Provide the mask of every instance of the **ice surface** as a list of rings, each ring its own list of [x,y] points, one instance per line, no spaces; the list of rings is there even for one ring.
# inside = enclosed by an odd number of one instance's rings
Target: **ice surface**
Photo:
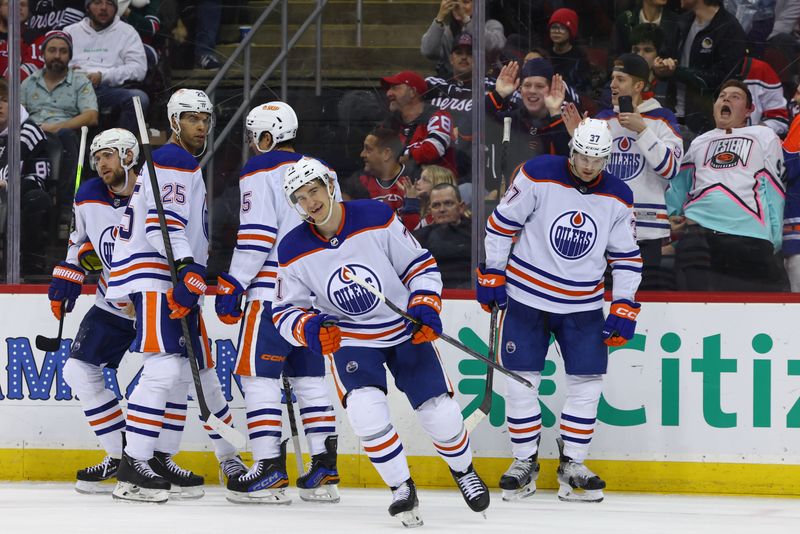
[[[290,534],[311,533],[315,534],[393,532],[407,531],[386,512],[390,499],[390,490],[341,488],[342,500],[338,505],[300,502],[295,488],[289,490],[294,502],[288,506],[236,505],[226,502],[221,486],[208,486],[204,499],[188,502],[171,501],[163,505],[142,504],[113,501],[110,495],[87,496],[76,493],[71,484],[61,483],[0,483],[0,533],[69,534],[73,533],[132,534],[238,534],[261,533]],[[598,504],[561,503],[553,491],[541,491],[524,503],[504,503],[498,491],[494,491],[486,519],[468,510],[460,495],[454,490],[419,489],[420,508],[425,524],[417,533],[546,534],[592,533],[635,534],[660,533],[683,534],[800,533],[800,499],[714,496],[607,493],[605,502]]]

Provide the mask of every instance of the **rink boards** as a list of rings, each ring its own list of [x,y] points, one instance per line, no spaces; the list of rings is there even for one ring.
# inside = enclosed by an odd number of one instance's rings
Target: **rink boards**
[[[796,318],[797,303],[668,303],[644,302],[635,340],[612,353],[588,464],[606,479],[610,490],[800,495],[800,339]],[[72,480],[75,470],[103,457],[75,398],[60,373],[79,320],[93,303],[93,296],[83,295],[65,322],[65,339],[60,352],[43,354],[34,347],[35,335],[55,336],[57,327],[44,294],[0,294],[0,362],[6,376],[0,378],[0,480]],[[413,476],[420,486],[451,486],[450,474],[419,427],[403,395],[392,388],[389,395],[395,423],[410,460]],[[471,437],[476,467],[492,485],[507,466],[510,452],[503,405],[504,377],[496,375],[493,411]],[[539,487],[555,487],[556,447],[559,409],[563,400],[563,363],[552,344],[540,389],[543,413],[542,470]],[[239,428],[244,428],[244,407],[239,387],[232,373],[238,327],[224,325],[214,318],[212,299],[207,299],[204,310],[219,375]],[[485,366],[440,341],[438,348],[466,417],[480,403],[484,390]],[[488,316],[471,300],[445,300],[443,316],[444,330],[476,350],[485,351],[488,335]],[[340,429],[340,469],[345,486],[381,486],[381,482],[352,434],[343,411],[337,406]],[[198,423],[187,423],[179,461],[216,481],[216,467],[208,440]],[[137,354],[128,354],[117,373],[107,372],[107,384],[123,399],[135,383],[141,360]],[[287,466],[294,472],[292,457]],[[189,405],[196,415],[196,402]]]

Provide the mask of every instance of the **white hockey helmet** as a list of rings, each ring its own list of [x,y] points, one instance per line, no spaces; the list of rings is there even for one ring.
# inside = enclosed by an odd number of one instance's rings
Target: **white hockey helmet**
[[[104,149],[112,149],[116,150],[119,156],[122,167],[127,171],[138,162],[139,154],[139,145],[137,139],[130,131],[120,128],[112,128],[104,131],[94,137],[90,147],[90,165],[93,170],[95,169],[95,164],[92,156],[97,152]],[[130,164],[126,166],[124,160],[128,151],[132,152],[133,158]]]
[[[293,108],[284,102],[274,101],[257,106],[250,111],[246,119],[246,127],[256,147],[259,152],[267,152],[271,150],[279,143],[291,140],[296,137],[298,126],[298,120]],[[272,136],[272,144],[265,150],[261,150],[257,145],[264,131]]]
[[[607,158],[610,156],[612,147],[612,138],[610,129],[606,121],[589,118],[585,118],[579,124],[574,131],[572,138],[572,151],[577,152],[586,156],[600,158]]]
[[[332,170],[316,159],[304,156],[299,160],[289,167],[284,176],[284,192],[288,202],[298,211],[302,218],[310,222],[313,222],[307,213],[304,212],[297,204],[295,192],[305,185],[317,179],[321,180],[327,189],[328,194],[330,201],[330,207],[329,212],[325,220],[317,224],[325,224],[330,218],[333,212],[333,206],[335,193],[334,188],[330,186],[336,180]]]
[[[170,98],[167,104],[167,113],[172,131],[179,135],[180,131],[180,125],[179,120],[181,113],[190,112],[206,113],[210,114],[213,122],[214,113],[213,106],[209,98],[204,91],[192,89],[178,89]],[[173,116],[175,119],[175,127],[172,122]]]

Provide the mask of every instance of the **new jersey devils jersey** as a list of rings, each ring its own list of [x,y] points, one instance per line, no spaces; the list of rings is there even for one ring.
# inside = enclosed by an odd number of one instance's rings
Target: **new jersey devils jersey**
[[[66,261],[79,266],[79,254],[85,243],[90,243],[102,264],[102,268],[96,293],[95,305],[119,316],[129,318],[119,310],[127,303],[127,298],[112,304],[105,299],[118,225],[130,198],[114,195],[98,176],[83,183],[76,193],[74,204],[75,224],[70,236]]]
[[[292,230],[280,244],[278,250],[280,266],[273,304],[273,321],[280,332],[291,344],[299,345],[292,333],[295,322],[303,313],[312,308],[338,317],[343,346],[387,347],[396,345],[410,338],[405,329],[404,320],[382,303],[372,294],[347,277],[352,272],[375,287],[395,304],[404,306],[411,292],[422,290],[441,293],[442,284],[439,270],[435,260],[429,252],[421,247],[388,206],[373,200],[343,202],[343,220],[338,233],[329,239],[323,238],[310,223],[305,223]]]
[[[147,166],[144,166],[137,179],[133,194],[120,222],[111,268],[107,298],[116,300],[136,292],[155,291],[164,293],[172,287],[163,239]],[[200,265],[206,266],[208,254],[208,240],[206,190],[201,171],[196,159],[183,148],[171,142],[152,153],[174,259],[191,258]]]
[[[511,186],[489,218],[486,227],[486,267],[505,270],[508,296],[533,308],[556,313],[570,313],[603,308],[604,276],[607,265],[611,265],[613,280],[613,299],[633,300],[640,281],[642,260],[636,243],[632,192],[626,184],[609,173],[603,172],[591,183],[582,182],[572,174],[566,157],[543,155],[526,162],[518,171]],[[513,237],[519,236],[512,253]]]

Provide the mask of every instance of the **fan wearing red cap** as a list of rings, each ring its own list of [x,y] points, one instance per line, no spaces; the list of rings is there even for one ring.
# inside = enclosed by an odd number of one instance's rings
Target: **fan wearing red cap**
[[[576,12],[567,8],[562,8],[555,11],[548,22],[549,36],[552,43],[550,62],[552,63],[555,73],[560,74],[569,85],[575,88],[580,92],[584,92],[590,89],[588,74],[590,70],[585,53],[575,44],[578,34],[578,16]]]
[[[386,93],[391,115],[383,122],[383,126],[397,132],[404,146],[399,162],[409,167],[409,173],[418,177],[422,164],[435,164],[448,168],[457,176],[453,143],[455,136],[452,119],[449,112],[438,110],[424,100],[429,87],[420,75],[412,71],[402,71],[394,75],[381,78],[381,84]]]

